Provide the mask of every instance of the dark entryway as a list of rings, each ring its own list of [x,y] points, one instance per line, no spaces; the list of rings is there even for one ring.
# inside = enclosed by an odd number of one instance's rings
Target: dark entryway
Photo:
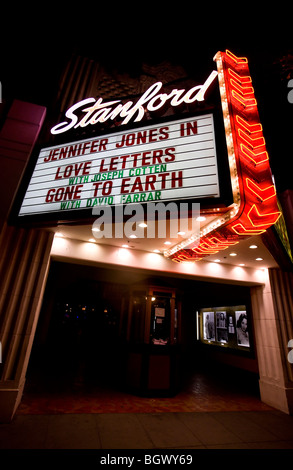
[[[213,393],[208,393],[209,386],[215,388],[216,382],[223,391],[228,389],[223,384],[228,382],[227,378],[231,375],[230,386],[237,394],[237,388],[243,396],[243,384],[247,384],[250,390],[248,394],[258,400],[258,379],[255,355],[250,355],[249,366],[243,354],[237,355],[230,351],[223,351],[219,348],[208,348],[197,340],[196,309],[212,305],[240,304],[249,302],[249,287],[235,286],[162,276],[153,276],[149,273],[64,263],[53,261],[51,266],[27,374],[27,381],[25,393],[52,393],[55,397],[68,393],[76,393],[80,396],[84,396],[88,393],[104,393],[110,398],[111,394],[130,393],[125,381],[128,345],[126,341],[126,326],[121,320],[123,313],[129,308],[128,295],[133,285],[154,282],[158,285],[173,287],[180,291],[182,303],[182,326],[180,350],[180,381],[179,394],[189,390],[194,400],[197,392],[198,400],[204,389],[212,401]]]

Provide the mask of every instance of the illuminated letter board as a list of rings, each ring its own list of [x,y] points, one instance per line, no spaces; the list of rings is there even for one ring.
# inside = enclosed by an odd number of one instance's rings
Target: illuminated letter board
[[[220,197],[219,183],[213,114],[205,114],[166,122],[157,125],[150,125],[125,131],[121,131],[84,140],[41,149],[34,170],[19,212],[19,216],[34,215],[65,212],[92,208],[98,205],[113,205],[133,203],[146,203],[156,201],[185,200]]]

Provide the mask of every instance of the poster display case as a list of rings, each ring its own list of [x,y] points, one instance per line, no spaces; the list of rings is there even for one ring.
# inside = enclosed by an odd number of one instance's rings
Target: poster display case
[[[223,346],[228,348],[250,352],[252,345],[252,336],[247,308],[245,305],[239,305],[237,306],[211,307],[200,309],[198,313],[200,332],[200,339],[202,343],[218,346]]]

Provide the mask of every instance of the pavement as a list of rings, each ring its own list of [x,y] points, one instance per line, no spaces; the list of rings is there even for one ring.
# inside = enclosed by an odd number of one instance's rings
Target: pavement
[[[34,383],[27,387],[22,403],[12,421],[6,424],[0,424],[0,466],[4,459],[15,465],[28,463],[31,468],[41,468],[45,462],[47,468],[65,464],[67,469],[72,464],[83,468],[117,464],[127,467],[139,468],[151,464],[164,464],[163,457],[178,459],[168,462],[183,465],[196,464],[198,456],[207,457],[205,461],[217,466],[242,465],[248,466],[256,456],[261,457],[262,466],[271,465],[290,464],[293,460],[293,417],[266,405],[260,401],[255,377],[241,376],[240,388],[237,379],[237,375],[229,370],[225,376],[222,367],[220,377],[214,373],[210,376],[198,373],[192,377],[186,388],[174,398],[150,400],[107,389],[90,389],[91,393],[82,387],[80,391],[58,393],[40,386],[39,380],[37,390]]]
[[[116,413],[29,415],[16,415],[10,424],[0,424],[0,450],[11,449],[94,449],[104,450],[117,449],[132,449],[149,450],[167,449],[171,450],[228,449],[245,449],[249,450],[258,449],[293,449],[293,417],[274,409],[268,411],[248,411],[198,412],[154,413]]]

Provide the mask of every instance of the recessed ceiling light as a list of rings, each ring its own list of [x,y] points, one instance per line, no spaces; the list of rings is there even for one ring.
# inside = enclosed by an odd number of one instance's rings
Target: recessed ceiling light
[[[231,252],[233,253],[228,254],[231,256],[237,256],[237,253]]]
[[[138,237],[134,234],[130,235],[130,238],[136,238]]]
[[[60,237],[60,238],[65,236],[60,232],[56,232],[55,235],[56,237]]]
[[[196,219],[196,221],[205,221],[206,219],[206,217],[204,216],[198,216]]]
[[[96,240],[92,238],[91,238],[87,241],[92,242],[96,242]]]
[[[177,232],[178,235],[185,235],[186,232],[182,231]]]
[[[171,242],[169,241],[164,242],[165,245],[171,245]]]
[[[250,245],[249,248],[251,249],[255,249],[259,247],[256,245]]]
[[[221,261],[220,259],[216,259],[214,260],[213,261],[213,262],[217,262],[217,263]]]
[[[245,264],[244,263],[240,263],[239,266],[245,266]]]
[[[123,244],[122,247],[125,248],[129,248],[129,245]]]
[[[160,250],[156,249],[152,251],[155,253],[160,253]]]
[[[147,224],[143,223],[141,223],[137,226],[144,228],[147,227]]]
[[[100,229],[96,227],[94,227],[93,229],[92,227],[92,232],[100,232]]]
[[[263,261],[263,258],[259,257],[260,258],[256,258],[256,261]]]

